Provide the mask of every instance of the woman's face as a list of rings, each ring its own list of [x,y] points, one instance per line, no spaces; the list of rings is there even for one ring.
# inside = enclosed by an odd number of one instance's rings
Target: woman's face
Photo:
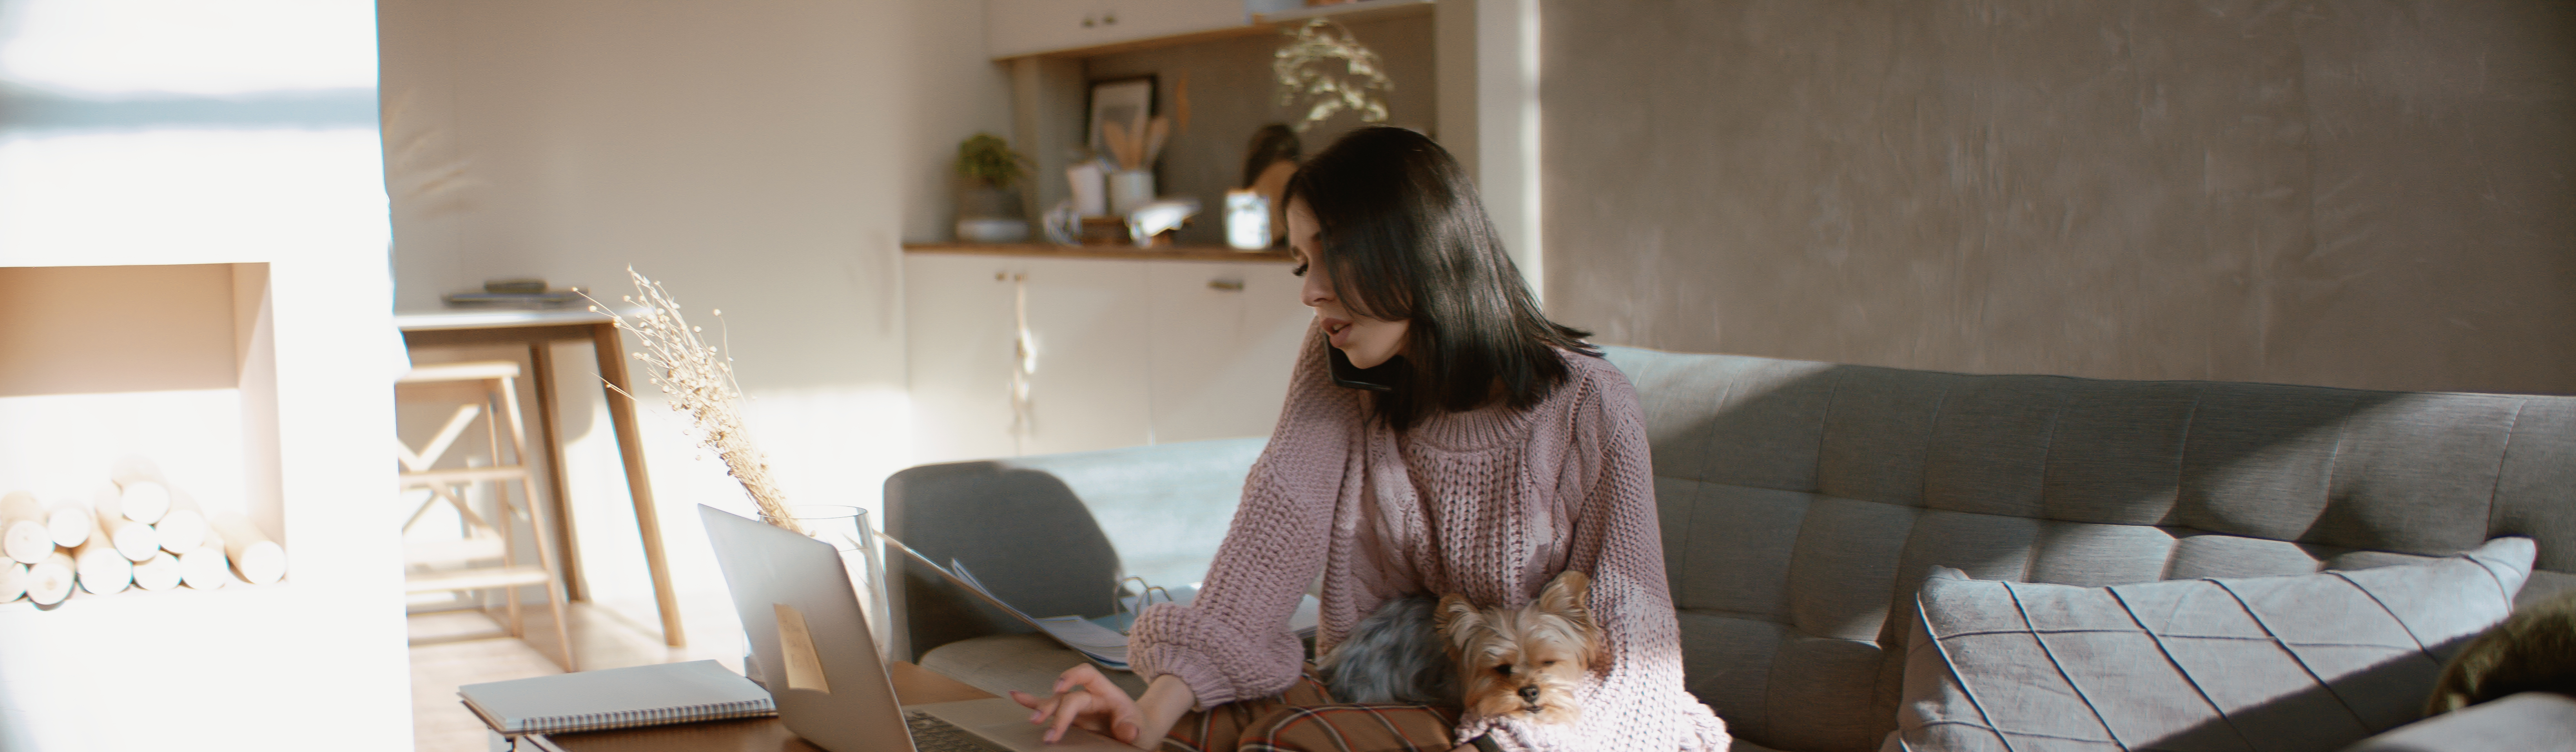
[[[1366,317],[1350,312],[1334,289],[1330,273],[1326,269],[1317,237],[1320,229],[1310,208],[1301,199],[1289,202],[1285,216],[1291,252],[1303,281],[1300,291],[1301,302],[1315,309],[1330,340],[1330,344],[1344,353],[1354,366],[1361,368],[1376,367],[1403,353],[1410,322],[1403,320],[1389,321]]]

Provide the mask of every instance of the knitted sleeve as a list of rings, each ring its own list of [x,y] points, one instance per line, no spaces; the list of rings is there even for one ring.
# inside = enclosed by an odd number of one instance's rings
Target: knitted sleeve
[[[1193,692],[1199,709],[1284,692],[1300,674],[1305,654],[1301,643],[1287,628],[1287,619],[1324,564],[1331,518],[1346,474],[1357,474],[1352,446],[1360,409],[1357,393],[1334,385],[1327,375],[1322,331],[1311,326],[1278,425],[1249,475],[1239,505],[1197,596],[1189,604],[1161,604],[1145,609],[1131,630],[1131,666],[1147,682],[1166,674],[1179,676]]]
[[[1567,567],[1587,572],[1592,578],[1589,606],[1602,628],[1609,660],[1595,669],[1578,695],[1584,714],[1571,728],[1469,718],[1460,739],[1486,733],[1504,750],[1694,750],[1724,752],[1732,741],[1720,719],[1685,689],[1677,620],[1665,573],[1648,443],[1632,386],[1607,363],[1576,355],[1578,372],[1590,371],[1580,385],[1591,392],[1576,402],[1564,472],[1588,474],[1563,485],[1579,491]]]

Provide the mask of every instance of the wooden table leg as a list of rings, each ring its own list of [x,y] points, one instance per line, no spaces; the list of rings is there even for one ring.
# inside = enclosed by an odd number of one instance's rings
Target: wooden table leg
[[[579,561],[570,511],[570,495],[564,461],[562,432],[557,413],[558,394],[550,341],[533,340],[529,342],[537,416],[553,501],[547,511],[554,524],[555,549],[559,552],[561,574],[567,600],[578,601],[586,599],[579,574]]]
[[[663,541],[646,470],[634,402],[630,396],[633,390],[626,368],[626,357],[621,336],[613,323],[600,323],[594,327],[593,339],[600,375],[608,382],[607,401],[617,437],[666,640],[669,647],[685,647],[685,637],[664,551]]]

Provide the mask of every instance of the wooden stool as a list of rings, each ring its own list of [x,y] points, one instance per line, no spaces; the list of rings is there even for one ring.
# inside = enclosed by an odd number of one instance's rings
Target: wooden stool
[[[464,525],[465,538],[454,541],[405,543],[406,593],[504,590],[510,636],[526,638],[516,588],[528,585],[544,585],[554,620],[564,670],[577,671],[568,636],[565,599],[547,514],[540,513],[527,457],[525,428],[515,391],[518,363],[510,361],[488,361],[418,366],[396,380],[397,395],[464,402],[425,448],[417,452],[397,438],[401,490],[425,489],[431,493],[402,526],[406,533],[442,500],[453,508]],[[479,416],[483,418],[489,443],[489,466],[432,469]],[[514,542],[515,517],[525,516],[533,528],[538,561],[534,566],[518,564]],[[501,516],[498,520],[486,519],[465,502],[466,490],[477,483],[491,483]],[[511,485],[517,485],[522,503],[512,502]],[[502,464],[505,437],[511,464]],[[460,565],[464,568],[430,569],[434,565]],[[509,429],[505,435],[498,424],[506,417]]]

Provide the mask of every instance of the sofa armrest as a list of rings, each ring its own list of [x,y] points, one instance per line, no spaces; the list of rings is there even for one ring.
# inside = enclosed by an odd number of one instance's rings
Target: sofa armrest
[[[2576,698],[2548,692],[2525,692],[2412,723],[2362,741],[2344,752],[2470,752],[2492,750],[2519,750],[2533,752],[2576,751]]]
[[[1112,612],[1111,590],[1122,576],[1138,575],[1157,585],[1177,585],[1200,580],[1237,506],[1244,478],[1265,442],[1258,438],[1180,443],[1100,451],[917,466],[892,475],[885,484],[885,531],[941,565],[960,560],[1002,600],[1033,616],[1102,615]],[[1030,631],[1006,615],[959,591],[934,573],[914,571],[898,553],[885,558],[893,613],[895,654],[916,661],[931,648],[969,637]]]

